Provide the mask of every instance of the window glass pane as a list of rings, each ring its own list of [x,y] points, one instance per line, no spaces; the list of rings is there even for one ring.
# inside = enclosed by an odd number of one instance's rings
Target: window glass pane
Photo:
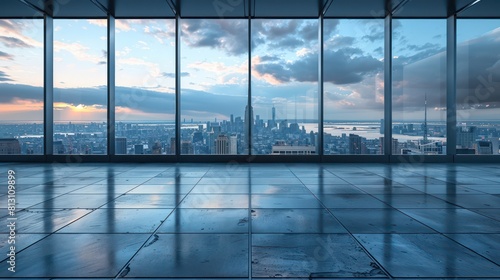
[[[383,154],[383,139],[384,127],[383,123],[384,113],[384,20],[380,19],[355,20],[349,19],[326,19],[324,25],[324,154]]]
[[[107,154],[107,149],[107,21],[103,19],[84,20],[64,19],[54,19],[54,154]]]
[[[140,20],[136,19],[116,20],[116,137],[116,154],[175,154],[175,141],[171,141],[175,138],[175,20],[171,19]]]
[[[42,19],[0,19],[0,142],[0,154],[43,154],[44,131],[43,126],[43,44],[44,24]]]
[[[252,125],[252,154],[267,154],[284,155],[289,154],[312,155],[317,154],[318,110],[318,20],[300,19],[287,20],[265,19],[252,20],[252,119],[248,122]]]
[[[245,120],[244,115],[248,98],[248,21],[237,19],[182,19],[181,47],[181,154],[249,154],[245,146]]]
[[[500,120],[500,20],[486,20],[465,19],[457,21],[457,149],[457,154],[478,154],[482,155],[489,154],[499,155]]]
[[[393,81],[392,88],[393,98],[392,102],[393,128],[392,154],[404,154],[415,155],[424,154],[431,155],[446,154],[446,19],[398,19],[393,21]]]

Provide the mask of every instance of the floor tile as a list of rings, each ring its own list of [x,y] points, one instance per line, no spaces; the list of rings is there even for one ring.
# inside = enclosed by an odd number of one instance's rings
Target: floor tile
[[[48,184],[44,185],[38,185],[18,192],[19,195],[33,194],[37,194],[42,195],[46,193],[57,194],[63,194],[79,190],[87,186],[87,185],[84,184],[80,185],[59,185]]]
[[[252,195],[252,208],[324,208],[320,203],[312,194],[308,195],[302,195],[296,194],[298,195]]]
[[[119,196],[119,194],[115,194],[110,196],[106,194],[65,194],[32,206],[29,208],[38,209],[68,209],[78,209],[76,208],[85,209],[92,209],[100,207]]]
[[[150,179],[143,183],[143,185],[166,185],[187,184],[197,184],[200,180],[200,178],[184,178],[180,177],[176,178],[156,178],[156,177]]]
[[[382,177],[375,176],[367,177],[361,177],[357,176],[359,177],[344,177],[343,179],[347,182],[354,185],[383,185],[385,186],[400,185],[399,183],[395,182],[390,179]]]
[[[37,242],[47,236],[49,235],[47,234],[40,234],[22,233],[18,232],[14,238],[15,242],[10,244],[9,245],[8,241],[13,239],[5,238],[5,236],[9,236],[7,235],[3,235],[4,237],[0,241],[0,250],[6,254],[7,254],[8,250],[10,246],[14,245],[16,249],[16,252],[20,252],[20,251]],[[1,259],[3,260],[7,256],[2,255]]]
[[[390,195],[373,195],[378,199],[392,206],[392,207],[404,209],[405,208],[455,208],[456,206],[443,200],[442,200],[431,195],[423,194],[406,194],[408,195],[400,194],[394,194]]]
[[[290,184],[292,185],[278,184],[270,184],[258,185],[252,184],[251,189],[252,194],[273,194],[277,195],[286,194],[301,194],[310,195],[310,192],[304,185],[300,184],[296,185]]]
[[[249,178],[229,177],[208,178],[203,177],[197,183],[198,185],[202,184],[215,185],[248,185],[250,182]]]
[[[28,208],[35,205],[48,201],[54,198],[61,195],[62,194],[47,193],[43,193],[45,194],[17,194],[16,199],[16,208],[22,209],[24,208]],[[7,208],[7,199],[0,199],[0,213],[5,214],[2,212],[6,212]],[[47,203],[50,205],[50,203],[48,202]]]
[[[384,209],[333,209],[331,210],[334,216],[338,218],[341,223],[346,227],[349,232],[354,233],[436,233],[435,231],[395,209],[388,208]]]
[[[449,234],[448,237],[470,249],[475,252],[479,254],[500,266],[500,252],[499,248],[500,240],[500,234]]]
[[[342,185],[349,184],[348,182],[340,178],[336,177],[328,177],[326,178],[300,178],[300,182],[303,184],[307,185],[311,184],[320,185],[326,185],[324,184],[333,185]]]
[[[158,234],[147,242],[147,246],[141,249],[133,259],[128,267],[126,277],[244,277],[248,277],[248,234]]]
[[[481,209],[475,208],[469,210],[472,211],[488,217],[497,220],[495,221],[500,221],[500,211],[498,211],[498,209],[489,208],[487,209]]]
[[[160,233],[248,233],[248,209],[176,209],[165,221],[158,231]]]
[[[380,277],[386,276],[379,268],[355,242],[353,238],[346,234],[254,234],[252,242],[252,277],[305,277],[309,278],[322,277],[367,277],[371,276]]]
[[[192,189],[191,193],[194,194],[248,194],[250,189],[250,187],[249,186],[245,184],[241,185],[214,185],[202,184],[198,184]]]
[[[185,195],[180,194],[176,195],[170,194],[124,194],[113,201],[103,206],[103,208],[135,208],[139,209],[152,208],[174,208],[181,202]]]
[[[112,194],[112,195],[125,193],[137,187],[137,185],[109,185],[95,184],[93,185],[89,185],[75,190],[70,192],[72,194]]]
[[[472,251],[462,246],[439,234],[355,234],[355,236],[368,251],[371,255],[375,257],[388,272],[394,277],[495,277],[500,275],[500,266],[497,265],[481,257]]]
[[[496,195],[500,194],[500,187],[497,185],[468,185],[467,188],[470,189],[476,190],[480,192],[491,194],[495,194]]]
[[[129,191],[128,194],[186,194],[190,192],[193,188],[195,186],[191,184],[181,184],[177,185],[143,185],[137,186]]]
[[[449,194],[445,195],[434,195],[437,197],[461,207],[468,208],[497,208],[500,212],[500,197],[495,196],[486,194],[484,195],[462,195]]]
[[[261,177],[252,177],[251,179],[251,183],[256,185],[271,184],[302,184],[302,180],[297,179],[299,178],[291,177],[286,177],[282,178],[276,177],[267,177],[269,178]]]
[[[390,206],[375,198],[370,195],[359,195],[343,194],[331,195],[325,194],[327,195],[319,195],[317,196],[327,208],[387,208]]]
[[[406,186],[410,187],[416,190],[429,194],[484,194],[479,191],[473,189],[468,186],[462,185],[448,184],[444,183],[442,184],[435,184],[431,185],[423,184],[407,184]]]
[[[181,208],[248,208],[248,195],[243,195],[233,194],[229,195],[223,194],[216,195],[208,194],[190,194],[185,198],[179,206]]]
[[[494,220],[465,209],[402,209],[401,211],[422,223],[442,233],[500,233],[500,222]]]
[[[18,233],[45,233],[47,234],[52,233],[77,220],[91,212],[91,210],[83,209],[25,209],[16,213],[15,218],[17,218],[16,225],[16,229]],[[6,226],[1,228],[0,232],[8,232],[8,228]]]
[[[344,227],[325,209],[317,208],[319,209],[258,209],[252,210],[252,233],[347,233]]]
[[[310,191],[311,192],[316,195],[327,194],[364,194],[364,192],[358,188],[354,186],[346,184],[347,185],[333,185],[329,184],[319,185],[311,184],[307,184],[306,186]]]
[[[73,223],[62,229],[59,233],[152,233],[156,230],[172,211],[174,209],[111,209],[98,209]]]
[[[126,234],[103,234],[99,235],[87,234],[53,234],[23,251],[17,253],[16,258],[16,268],[15,277],[33,277],[37,278],[46,277],[101,277],[112,278],[118,275],[118,273],[127,262],[147,239],[150,235]],[[5,277],[12,276],[12,272],[7,270],[8,264],[5,262],[0,262],[0,277]]]
[[[369,194],[375,195],[380,194],[378,195],[397,194],[423,194],[422,192],[417,190],[413,188],[402,185],[357,185],[356,187],[365,192]]]

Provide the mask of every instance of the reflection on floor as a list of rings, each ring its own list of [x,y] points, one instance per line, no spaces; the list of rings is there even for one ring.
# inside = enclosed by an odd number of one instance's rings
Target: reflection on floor
[[[2,259],[0,266],[0,277],[19,277],[48,278],[54,277],[149,278],[273,278],[277,277],[296,278],[417,278],[478,277],[495,278],[500,276],[500,165],[487,164],[463,165],[441,164],[416,165],[348,164],[40,164],[1,163],[1,185],[8,186],[7,170],[14,170],[16,179],[16,273],[10,272],[7,260],[9,230],[5,225],[0,227]],[[0,202],[2,220],[7,224],[7,187],[2,187]]]

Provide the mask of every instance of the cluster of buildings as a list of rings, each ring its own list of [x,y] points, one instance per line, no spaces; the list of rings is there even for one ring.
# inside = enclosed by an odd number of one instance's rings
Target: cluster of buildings
[[[318,132],[308,131],[296,121],[280,120],[276,119],[276,109],[272,107],[272,118],[266,121],[258,115],[248,114],[248,106],[244,114],[252,119],[231,116],[228,120],[200,123],[183,123],[181,129],[180,154],[193,155],[227,155],[248,154],[249,140],[247,136],[247,127],[251,125],[252,138],[251,142],[252,154],[261,155],[311,155],[318,154]],[[116,127],[116,155],[157,155],[176,154],[175,123],[164,123],[140,122],[135,123],[117,122]],[[91,154],[95,155],[107,153],[107,123],[70,123],[54,125],[54,154]],[[425,122],[421,124],[393,124],[392,154],[416,154],[437,155],[446,154],[446,141],[437,139],[445,139],[446,126],[437,124],[429,125]],[[0,126],[0,154],[43,154],[43,124],[5,124]],[[457,154],[473,154],[486,155],[499,154],[500,144],[500,131],[495,124],[478,123],[477,125],[461,125],[457,127],[456,141],[457,145]],[[384,154],[384,137],[361,137],[355,128],[338,136],[324,133],[324,155],[376,155]],[[380,126],[380,136],[384,133],[383,119]]]

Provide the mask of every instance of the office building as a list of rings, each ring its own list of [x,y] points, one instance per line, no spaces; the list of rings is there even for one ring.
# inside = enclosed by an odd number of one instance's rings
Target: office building
[[[218,135],[216,140],[215,141],[215,154],[224,155],[230,154],[230,148],[229,137],[225,135],[221,134],[223,135]]]
[[[119,154],[127,154],[127,138],[119,137],[120,138],[116,138],[116,153]]]
[[[9,155],[13,155],[20,154],[21,152],[21,147],[18,139],[10,139],[0,138],[0,154]]]

